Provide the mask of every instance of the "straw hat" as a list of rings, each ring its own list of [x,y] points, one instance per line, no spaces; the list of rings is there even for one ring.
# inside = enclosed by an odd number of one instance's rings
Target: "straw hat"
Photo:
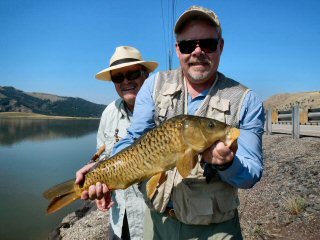
[[[151,61],[144,61],[141,54],[139,50],[133,47],[127,46],[119,46],[121,47],[117,47],[115,51],[110,60],[108,68],[104,69],[96,74],[96,78],[100,80],[112,81],[111,80],[110,70],[111,71],[120,68],[126,67],[131,65],[140,64],[144,66],[151,72],[155,70],[159,64],[157,63],[159,62]]]

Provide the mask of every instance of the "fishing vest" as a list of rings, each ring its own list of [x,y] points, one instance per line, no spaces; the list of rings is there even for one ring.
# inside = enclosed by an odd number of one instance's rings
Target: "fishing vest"
[[[171,198],[177,219],[184,223],[189,224],[207,225],[207,224],[224,222],[234,217],[235,209],[239,206],[238,189],[221,180],[217,171],[208,184],[203,174],[204,170],[204,165],[199,161],[188,177],[183,179],[175,167],[173,170],[167,171],[167,178],[165,182],[159,186],[153,198],[147,202],[150,208],[162,213],[166,210],[167,204]],[[234,127],[239,127],[239,119],[241,106],[248,89],[239,83],[231,79],[227,78],[219,72],[216,80],[195,115],[207,117],[224,122]],[[168,119],[180,114],[187,114],[187,88],[183,76],[181,68],[176,70],[157,73],[153,93],[155,104],[155,111],[154,120],[157,126]]]

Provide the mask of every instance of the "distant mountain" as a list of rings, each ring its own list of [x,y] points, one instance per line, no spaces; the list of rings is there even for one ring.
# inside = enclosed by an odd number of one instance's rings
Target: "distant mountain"
[[[288,110],[292,109],[293,106],[298,105],[299,105],[301,109],[305,109],[306,110],[312,108],[320,108],[320,91],[315,91],[313,92],[308,92],[290,93],[286,93],[274,95],[270,97],[265,101],[264,100],[264,105],[266,109],[272,108],[275,110],[282,110],[280,111]]]
[[[12,87],[0,87],[0,112],[28,112],[40,114],[58,116],[81,117],[100,117],[103,111],[106,106],[101,104],[96,104],[80,98],[67,97],[63,97],[50,94],[40,93],[29,93],[16,89]]]

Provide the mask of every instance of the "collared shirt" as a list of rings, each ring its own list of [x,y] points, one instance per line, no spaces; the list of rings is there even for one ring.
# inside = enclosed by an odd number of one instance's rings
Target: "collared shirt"
[[[128,221],[130,236],[132,240],[137,239],[142,239],[143,233],[144,212],[146,207],[141,193],[138,189],[137,185],[133,185],[125,190],[117,190],[112,192],[112,197],[114,204],[111,209],[110,216],[110,224],[115,234],[120,238],[121,236],[124,215],[126,211]],[[105,143],[106,148],[105,152],[101,155],[100,160],[105,157],[109,157],[114,144],[119,140],[126,136],[128,127],[130,126],[132,114],[125,106],[123,99],[118,99],[107,106],[102,115],[97,136],[97,150]]]
[[[263,167],[262,144],[262,138],[264,123],[264,114],[263,105],[261,101],[253,91],[249,91],[244,100],[241,108],[239,125],[241,133],[238,142],[238,149],[232,165],[228,169],[218,172],[222,180],[237,188],[250,188],[261,179]],[[155,127],[154,117],[155,105],[154,107],[153,91],[156,75],[151,75],[144,83],[138,94],[135,104],[135,109],[131,126],[128,130],[128,135],[114,147],[113,154],[130,145],[139,137],[149,130]],[[209,91],[204,91],[195,98],[188,97],[188,114],[193,115],[204,99],[208,92]]]

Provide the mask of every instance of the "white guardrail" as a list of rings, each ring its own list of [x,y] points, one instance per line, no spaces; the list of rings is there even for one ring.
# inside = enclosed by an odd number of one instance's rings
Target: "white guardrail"
[[[287,111],[274,111],[271,109],[266,110],[265,115],[266,116],[265,129],[266,134],[278,133],[291,134],[295,138],[300,138],[300,136],[305,136],[320,137],[320,108],[317,108],[305,110],[300,109],[299,106],[294,106],[291,110]]]

